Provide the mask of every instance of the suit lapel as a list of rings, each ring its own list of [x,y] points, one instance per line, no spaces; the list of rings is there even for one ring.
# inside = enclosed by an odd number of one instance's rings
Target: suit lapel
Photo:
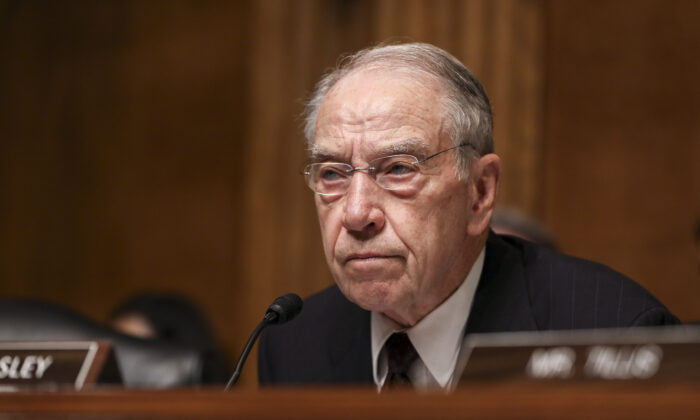
[[[521,254],[516,247],[508,243],[491,231],[487,240],[484,266],[474,298],[465,333],[488,332],[524,331],[538,329],[533,316],[530,303],[526,277]]]
[[[328,336],[329,362],[328,379],[337,382],[364,383],[373,382],[371,354],[370,312],[363,309],[348,301],[343,296],[341,315],[338,320],[337,327],[332,330]]]

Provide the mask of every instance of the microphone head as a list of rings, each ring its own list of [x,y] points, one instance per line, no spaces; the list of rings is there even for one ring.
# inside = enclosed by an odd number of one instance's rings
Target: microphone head
[[[291,320],[300,313],[303,305],[303,300],[296,294],[290,293],[279,297],[271,304],[267,310],[265,317],[269,320],[271,324],[281,324]]]

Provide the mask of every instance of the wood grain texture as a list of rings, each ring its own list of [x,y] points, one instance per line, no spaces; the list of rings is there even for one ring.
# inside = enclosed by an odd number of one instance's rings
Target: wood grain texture
[[[661,384],[651,385],[637,382],[624,384],[619,383],[575,384],[550,383],[530,384],[517,383],[466,385],[447,395],[440,393],[420,393],[402,389],[380,394],[369,388],[281,389],[268,389],[260,391],[240,390],[224,393],[219,389],[148,392],[96,390],[79,393],[68,392],[0,394],[3,413],[14,418],[57,418],[64,419],[93,417],[141,419],[168,418],[214,418],[299,419],[333,418],[342,419],[379,419],[399,417],[405,419],[443,418],[447,419],[471,417],[482,419],[516,418],[521,419],[588,419],[592,418],[607,419],[696,419],[700,408],[700,402],[696,397],[698,390],[697,384]]]
[[[543,217],[558,235],[565,252],[606,263],[642,283],[683,320],[700,319],[700,284],[692,234],[700,211],[700,121],[698,117],[700,86],[697,77],[700,71],[700,31],[696,23],[700,17],[700,2],[639,1],[632,8],[626,1],[614,1],[593,5],[585,1],[559,2],[550,2],[547,37],[547,81]]]

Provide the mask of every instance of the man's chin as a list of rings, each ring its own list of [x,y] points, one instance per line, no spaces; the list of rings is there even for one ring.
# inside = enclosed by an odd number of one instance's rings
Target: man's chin
[[[395,281],[384,282],[382,281],[371,281],[369,282],[363,282],[353,283],[349,285],[339,283],[340,290],[349,300],[364,309],[369,311],[384,312],[391,309],[395,300],[396,292],[396,286]]]

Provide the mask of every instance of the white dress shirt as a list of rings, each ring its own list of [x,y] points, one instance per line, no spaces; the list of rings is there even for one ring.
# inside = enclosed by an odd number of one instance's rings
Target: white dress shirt
[[[379,391],[382,387],[388,374],[388,365],[386,353],[382,351],[385,341],[395,332],[401,331],[406,332],[419,357],[409,370],[408,375],[414,387],[421,390],[434,389],[449,389],[452,385],[455,368],[461,349],[466,325],[476,289],[483,269],[485,253],[485,247],[479,255],[462,284],[441,304],[411,328],[405,329],[394,321],[379,312],[371,312],[371,340],[374,381]]]

